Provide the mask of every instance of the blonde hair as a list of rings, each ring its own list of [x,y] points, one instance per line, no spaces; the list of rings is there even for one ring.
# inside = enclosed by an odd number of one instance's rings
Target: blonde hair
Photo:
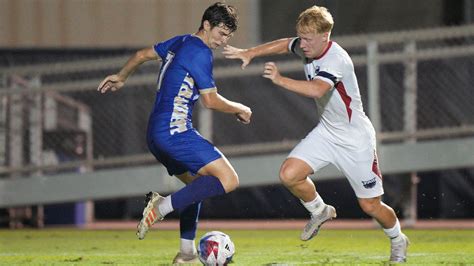
[[[316,6],[312,6],[301,13],[298,18],[296,22],[296,28],[297,32],[306,33],[314,33],[312,32],[320,33],[324,33],[328,32],[328,33],[332,30],[334,23],[332,16],[329,12],[327,8],[323,7]]]

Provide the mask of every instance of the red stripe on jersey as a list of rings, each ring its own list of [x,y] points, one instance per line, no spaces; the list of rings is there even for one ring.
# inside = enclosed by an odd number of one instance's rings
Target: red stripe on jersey
[[[340,82],[336,84],[336,88],[340,95],[345,105],[349,120],[349,122],[351,121],[352,109],[350,108],[350,104],[352,100],[351,98],[347,93],[343,83],[341,82]]]

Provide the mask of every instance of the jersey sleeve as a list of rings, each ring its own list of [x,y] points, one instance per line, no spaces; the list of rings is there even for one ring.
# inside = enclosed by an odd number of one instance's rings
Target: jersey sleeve
[[[156,53],[163,59],[165,59],[168,51],[170,48],[181,36],[176,36],[168,40],[162,42],[156,43],[153,47]]]
[[[300,47],[300,41],[301,41],[299,37],[294,37],[290,42],[288,48],[289,51],[297,55],[303,59],[305,58],[304,52],[303,51]]]
[[[194,80],[196,84],[200,94],[203,94],[217,91],[217,90],[213,76],[213,60],[212,53],[209,49],[209,51],[199,51],[198,53],[194,54],[188,65],[188,71]]]
[[[330,59],[325,61],[320,67],[318,74],[313,78],[318,79],[319,79],[328,83],[332,86],[335,86],[338,82],[342,80],[345,66],[344,60],[341,57],[337,56],[332,56],[334,57]]]

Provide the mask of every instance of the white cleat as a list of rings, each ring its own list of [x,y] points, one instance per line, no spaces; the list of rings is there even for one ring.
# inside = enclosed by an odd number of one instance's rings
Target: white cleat
[[[311,215],[311,218],[304,228],[302,233],[301,234],[301,240],[305,241],[309,240],[318,234],[319,230],[323,223],[334,218],[337,216],[336,211],[334,207],[330,205],[326,205],[321,213],[317,215]]]
[[[201,265],[201,263],[198,257],[198,254],[187,254],[179,252],[178,252],[174,259],[173,260],[172,264],[174,265],[181,264],[197,264]]]
[[[149,192],[146,196],[145,203],[145,207],[143,211],[143,215],[141,220],[137,226],[137,235],[140,240],[144,239],[146,234],[153,224],[158,221],[164,219],[159,212],[157,206],[164,198],[156,192]]]
[[[401,238],[402,236],[402,240],[396,242],[392,240],[391,243],[391,251],[390,262],[394,262],[401,263],[406,262],[407,252],[408,245],[410,244],[408,237],[402,233]]]

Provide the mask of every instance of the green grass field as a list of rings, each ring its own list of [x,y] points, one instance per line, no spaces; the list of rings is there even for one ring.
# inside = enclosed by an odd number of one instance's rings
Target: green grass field
[[[136,240],[134,231],[129,230],[109,231],[103,230],[46,229],[42,230],[0,230],[0,265],[102,265],[107,264],[118,265],[165,265],[170,264],[178,249],[178,232],[152,230],[143,241]],[[233,261],[233,265],[257,265],[280,264],[300,265],[349,264],[383,264],[389,257],[389,243],[381,230],[322,230],[315,239],[305,242],[299,241],[299,230],[223,230],[230,235],[236,246],[236,253]],[[411,241],[408,258],[408,264],[441,264],[474,265],[474,230],[404,230]],[[205,232],[199,231],[199,236]]]

